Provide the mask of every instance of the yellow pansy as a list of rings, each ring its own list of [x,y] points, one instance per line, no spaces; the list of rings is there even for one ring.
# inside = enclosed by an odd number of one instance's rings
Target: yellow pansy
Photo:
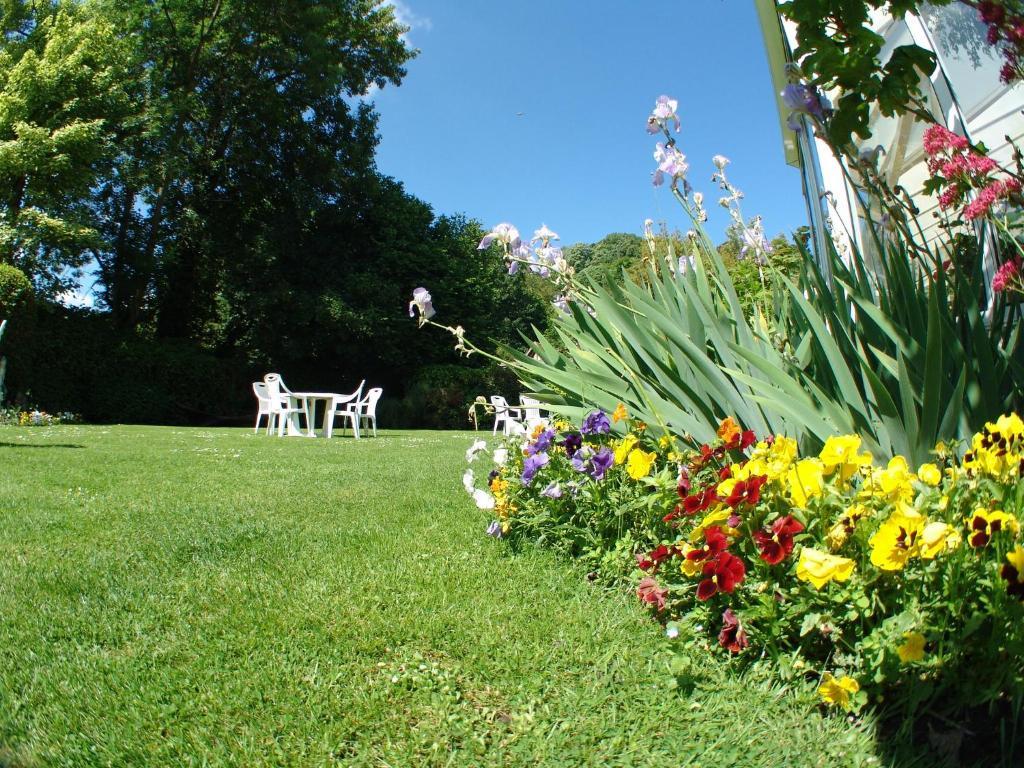
[[[628,414],[625,405],[621,402],[619,402],[611,415],[614,423],[628,418]]]
[[[680,551],[682,559],[680,566],[680,571],[685,575],[689,577],[695,577],[701,574],[705,562],[698,560],[690,560],[686,558],[686,555],[695,548],[686,542],[679,542],[676,546]]]
[[[863,467],[871,466],[872,458],[869,453],[857,453],[861,445],[861,438],[855,435],[829,436],[819,456],[824,466],[824,471],[827,476],[837,473],[841,483],[845,483]]]
[[[633,449],[628,455],[626,468],[629,475],[632,479],[637,480],[641,479],[649,474],[657,456],[655,452],[645,452],[641,449]]]
[[[953,550],[961,543],[962,538],[958,532],[945,522],[930,522],[922,529],[919,541],[921,559],[932,559],[945,550]]]
[[[852,505],[841,515],[829,531],[826,538],[831,550],[839,549],[846,541],[849,536],[854,532],[857,521],[870,514],[870,509],[862,504],[857,503]]]
[[[767,476],[770,481],[775,481],[785,476],[797,458],[797,444],[795,440],[781,435],[776,435],[771,444],[764,442],[757,443],[752,452],[749,461],[745,464],[747,476],[756,475]]]
[[[821,460],[814,458],[799,460],[789,471],[786,476],[786,481],[792,502],[796,507],[806,507],[808,500],[821,494],[823,489],[823,476],[824,470]]]
[[[973,436],[970,450],[964,456],[962,467],[972,474],[983,474],[1005,481],[1019,476],[1019,466],[1024,457],[1024,422],[1015,414],[1001,416],[994,422],[987,423],[982,431]]]
[[[938,467],[932,463],[925,463],[918,468],[917,475],[920,480],[927,485],[934,487],[938,485],[941,481],[942,474]]]
[[[1024,577],[1024,548],[1018,545],[1013,551],[1007,553],[1006,558],[1009,563],[1017,572],[1020,576]]]
[[[1003,531],[1008,531],[1015,534],[1019,531],[1019,525],[1016,518],[1000,510],[989,510],[984,507],[978,507],[967,520],[967,526],[969,530],[969,542],[972,547],[978,548],[987,545],[994,534]]]
[[[825,673],[821,679],[821,683],[817,692],[824,702],[834,706],[838,706],[847,711],[851,710],[851,696],[860,690],[859,684],[854,678],[846,676],[836,679],[829,673]]]
[[[674,440],[668,435],[664,435],[660,437],[658,443],[660,448],[664,450],[672,446]]]
[[[809,582],[819,590],[831,581],[845,581],[849,579],[853,572],[855,565],[853,560],[824,552],[805,546],[801,551],[796,573],[798,579]]]
[[[908,508],[913,503],[914,493],[912,481],[916,479],[915,475],[909,471],[909,467],[905,457],[897,456],[891,459],[885,469],[875,469],[861,491],[861,496],[867,498],[876,498],[894,505],[901,510]]]
[[[922,660],[925,654],[924,650],[925,640],[924,636],[917,632],[908,632],[903,634],[904,643],[900,645],[896,649],[901,662],[905,663]]]
[[[706,514],[701,523],[692,530],[690,534],[690,542],[697,542],[703,539],[703,531],[707,528],[714,526],[719,526],[726,527],[727,522],[732,515],[731,509],[727,507],[721,506],[720,507]]]
[[[627,434],[618,445],[615,449],[614,454],[615,465],[620,465],[625,462],[629,453],[635,446],[638,440],[636,436],[632,434]]]
[[[572,425],[568,422],[563,420],[556,420],[554,423],[555,428],[560,432],[566,432],[572,429]]]
[[[919,555],[919,538],[924,527],[925,519],[918,514],[897,510],[882,524],[869,541],[871,548],[871,563],[882,570],[889,571],[902,570],[910,558]]]

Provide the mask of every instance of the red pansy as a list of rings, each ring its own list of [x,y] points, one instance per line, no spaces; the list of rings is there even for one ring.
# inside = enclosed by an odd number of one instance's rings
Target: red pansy
[[[804,526],[796,519],[788,515],[776,519],[770,529],[757,531],[752,535],[761,551],[760,556],[763,561],[772,565],[777,564],[791,554],[793,549],[793,537],[804,530]]]
[[[636,590],[637,596],[644,602],[654,605],[658,611],[665,609],[665,600],[668,590],[664,588],[659,588],[656,581],[651,577],[643,577],[639,583]]]
[[[715,557],[726,549],[729,543],[727,538],[719,526],[712,526],[705,529],[703,533],[706,542],[704,547],[690,550],[686,555],[687,560],[696,561],[716,558]]]
[[[734,508],[743,503],[747,503],[751,505],[756,505],[760,500],[760,492],[761,488],[767,480],[767,476],[755,476],[745,480],[737,481],[726,501],[728,505]]]
[[[718,637],[720,645],[728,650],[732,653],[739,653],[749,645],[749,641],[746,634],[742,628],[738,619],[731,609],[727,608],[722,615],[723,625]]]
[[[723,550],[712,560],[708,560],[703,567],[702,572],[704,580],[699,583],[696,595],[699,600],[706,601],[718,592],[731,593],[738,584],[742,582],[745,576],[745,567],[741,559]]]
[[[647,570],[658,565],[664,560],[669,558],[678,551],[675,547],[670,547],[666,545],[660,545],[647,554],[637,553],[635,556],[639,568],[643,570]]]

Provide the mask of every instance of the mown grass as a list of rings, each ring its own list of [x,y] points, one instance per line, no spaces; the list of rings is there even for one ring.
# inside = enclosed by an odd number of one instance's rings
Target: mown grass
[[[792,690],[702,658],[693,689],[672,690],[663,637],[635,599],[590,585],[574,565],[540,550],[515,555],[482,534],[486,521],[466,498],[459,481],[468,434],[389,432],[374,441],[275,439],[236,430],[65,426],[52,428],[0,428],[0,766],[84,765],[623,766],[859,766],[892,764],[874,741],[870,726],[818,713],[809,690]]]

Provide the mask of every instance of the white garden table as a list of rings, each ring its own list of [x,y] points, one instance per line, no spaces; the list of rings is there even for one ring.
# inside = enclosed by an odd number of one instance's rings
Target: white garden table
[[[303,433],[298,422],[298,413],[291,414],[288,419],[286,433],[290,435],[315,437],[314,421],[316,406],[316,402],[322,399],[325,403],[322,430],[326,436],[327,420],[331,402],[345,403],[355,399],[356,394],[343,394],[324,392],[292,392],[291,396],[302,403],[302,407],[305,414],[308,432]],[[358,423],[356,422],[354,428],[354,435],[358,440],[359,436]]]

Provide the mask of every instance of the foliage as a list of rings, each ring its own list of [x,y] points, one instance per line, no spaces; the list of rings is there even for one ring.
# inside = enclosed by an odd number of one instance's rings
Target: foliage
[[[780,754],[792,768],[817,768],[822,761],[858,768],[890,763],[870,723],[857,727],[807,711],[809,697],[762,675],[739,675],[729,663],[701,660],[689,693],[674,696],[663,645],[633,601],[594,588],[580,571],[539,550],[512,559],[476,534],[452,476],[463,458],[468,433],[387,433],[373,440],[277,440],[246,430],[63,425],[48,430],[0,427],[0,616],[0,764],[180,765],[202,761],[208,766],[381,765],[461,768],[607,766],[663,768],[690,754],[747,768],[778,768]]]
[[[99,243],[98,225],[88,205],[89,197],[117,149],[115,139],[132,108],[127,93],[127,39],[95,11],[95,2],[31,2],[16,0],[6,3],[0,17],[5,42],[0,54],[0,260],[14,263],[28,273],[46,295],[67,287],[68,268],[84,264],[88,250]]]
[[[498,394],[508,397],[509,402],[517,402],[521,388],[514,374],[506,368],[493,363],[479,368],[454,364],[432,365],[421,368],[410,378],[403,395],[383,400],[379,408],[379,418],[382,424],[431,429],[468,429],[470,424],[468,409],[477,397]],[[491,429],[491,420],[479,417],[478,424],[481,429]]]
[[[779,4],[779,12],[796,26],[797,48],[792,52],[803,74],[813,86],[839,93],[824,131],[828,141],[841,150],[856,142],[854,134],[863,139],[870,137],[869,116],[873,107],[886,116],[911,111],[930,119],[922,105],[920,82],[934,71],[936,65],[934,53],[915,45],[901,45],[893,50],[884,64],[879,61],[885,39],[871,28],[871,13],[880,9],[898,19],[917,8],[919,0],[859,0],[855,2],[840,0],[788,0]],[[937,5],[950,0],[937,0]]]
[[[9,318],[23,301],[31,294],[32,286],[25,274],[19,269],[9,264],[0,262],[0,320]]]
[[[1024,734],[999,729],[1011,724],[1024,704],[1024,551],[1020,527],[1024,516],[1024,421],[1012,414],[988,424],[964,448],[943,444],[916,470],[902,457],[864,453],[859,436],[831,436],[817,455],[800,454],[795,441],[780,433],[760,442],[730,418],[723,421],[713,442],[692,447],[672,434],[655,441],[619,404],[616,429],[602,411],[591,412],[578,428],[566,422],[538,426],[526,440],[518,436],[495,452],[497,467],[480,490],[471,470],[463,481],[480,507],[495,510],[490,533],[515,542],[533,540],[580,558],[606,578],[631,584],[687,652],[703,648],[752,660],[767,654],[782,678],[813,681],[823,702],[853,712],[872,700],[901,720],[908,736],[915,716],[929,709],[941,717],[960,718],[969,707],[986,706],[995,718],[989,735],[1003,738],[1004,759],[1011,765],[1013,749],[1024,747]]]

